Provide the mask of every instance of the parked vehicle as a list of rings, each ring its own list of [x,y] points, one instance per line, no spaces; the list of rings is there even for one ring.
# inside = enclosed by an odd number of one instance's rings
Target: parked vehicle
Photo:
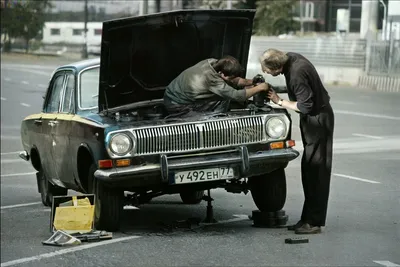
[[[262,211],[278,211],[284,206],[286,198],[285,166],[299,155],[291,138],[291,119],[286,109],[266,102],[261,106],[249,101],[244,105],[232,104],[229,112],[221,114],[206,113],[178,118],[169,117],[163,105],[164,87],[183,70],[205,58],[211,57],[218,58],[227,53],[237,58],[246,69],[255,10],[196,10],[192,11],[177,11],[110,21],[103,23],[101,57],[70,64],[57,68],[51,78],[41,113],[30,115],[21,122],[21,137],[24,151],[19,154],[24,160],[30,160],[37,173],[38,188],[44,205],[50,206],[53,196],[65,195],[69,189],[84,193],[95,193],[95,228],[111,231],[118,231],[124,204],[130,199],[143,203],[163,194],[180,194],[183,203],[196,204],[202,200],[204,190],[215,188],[225,188],[228,192],[241,193],[250,190],[256,206]]]

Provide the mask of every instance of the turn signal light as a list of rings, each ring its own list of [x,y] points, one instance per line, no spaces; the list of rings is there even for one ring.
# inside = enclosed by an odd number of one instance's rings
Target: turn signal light
[[[274,143],[270,143],[270,148],[273,149],[279,149],[284,148],[284,142],[272,142]]]
[[[286,147],[291,147],[295,146],[295,140],[288,140],[286,143]]]
[[[113,166],[112,160],[99,160],[98,163],[99,168],[101,169],[112,168]]]
[[[118,159],[120,160],[116,160],[116,166],[119,167],[129,166],[131,162],[130,163],[130,159]]]

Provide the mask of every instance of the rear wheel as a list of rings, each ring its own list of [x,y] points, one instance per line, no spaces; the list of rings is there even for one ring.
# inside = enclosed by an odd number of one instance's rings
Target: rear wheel
[[[255,204],[260,211],[265,212],[275,212],[280,210],[283,208],[286,201],[286,196],[287,192],[285,170],[283,169],[279,169],[265,175],[254,176],[249,178],[250,190]]]
[[[116,231],[119,229],[120,225],[123,208],[123,199],[124,195],[122,190],[111,188],[94,177],[94,173],[97,169],[96,165],[92,164],[89,170],[89,175],[88,180],[90,185],[89,192],[95,195],[95,216],[94,221],[96,230]]]
[[[43,205],[51,207],[52,205],[53,197],[56,196],[63,196],[67,195],[68,191],[68,189],[64,188],[54,185],[50,182],[48,180],[44,174],[43,170],[41,168],[36,174],[37,176],[38,188],[41,195],[41,198]]]
[[[198,204],[201,202],[204,195],[204,190],[200,190],[202,191],[185,191],[180,193],[180,196],[184,204]]]

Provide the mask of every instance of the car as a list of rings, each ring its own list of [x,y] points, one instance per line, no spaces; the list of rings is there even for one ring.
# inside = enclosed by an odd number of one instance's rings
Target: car
[[[164,89],[180,72],[203,59],[228,54],[237,58],[246,71],[255,10],[182,10],[108,21],[103,23],[100,58],[84,60],[59,67],[53,73],[44,99],[42,112],[28,116],[21,122],[21,137],[23,148],[20,157],[31,162],[37,173],[38,190],[44,205],[50,206],[54,196],[66,195],[68,189],[87,194],[95,194],[95,228],[114,232],[119,230],[124,205],[148,203],[152,198],[167,194],[179,194],[185,204],[197,204],[206,197],[204,192],[214,188],[225,188],[227,192],[241,193],[250,191],[255,204],[260,211],[274,212],[282,209],[286,200],[286,184],[285,167],[300,154],[294,147],[295,141],[291,139],[291,118],[286,109],[265,101],[257,105],[252,99],[243,104],[231,103],[229,111],[224,113],[200,113],[179,117],[169,116],[163,104]]]

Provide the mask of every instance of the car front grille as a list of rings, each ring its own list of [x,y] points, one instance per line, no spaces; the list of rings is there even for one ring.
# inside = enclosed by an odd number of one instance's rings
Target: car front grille
[[[160,127],[145,128],[137,129],[133,131],[136,137],[136,155],[142,155],[177,152],[188,152],[201,149],[205,149],[222,148],[240,144],[250,144],[265,141],[264,126],[265,117],[261,116],[248,117],[231,119],[222,119],[195,123],[168,125]]]

